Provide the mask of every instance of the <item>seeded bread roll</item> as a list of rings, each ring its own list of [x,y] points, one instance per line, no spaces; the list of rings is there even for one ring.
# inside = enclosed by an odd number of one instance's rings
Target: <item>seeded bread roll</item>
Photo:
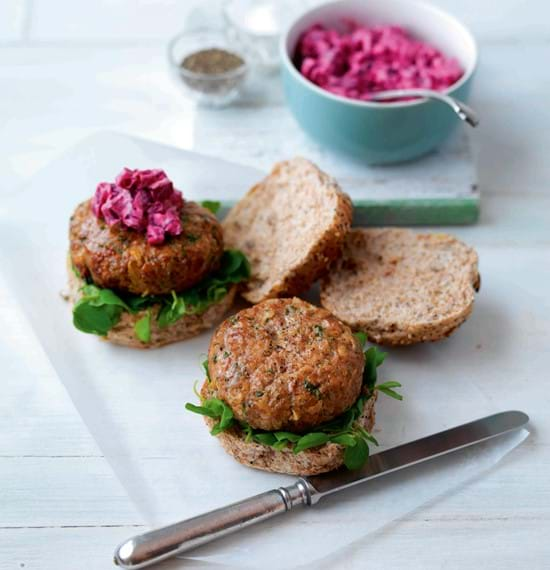
[[[123,312],[119,321],[103,338],[112,343],[133,348],[140,348],[145,349],[156,348],[196,336],[204,331],[213,327],[221,321],[233,304],[237,289],[237,285],[233,285],[225,297],[217,303],[210,306],[204,313],[185,315],[173,324],[164,328],[159,328],[155,319],[151,318],[151,337],[150,342],[144,343],[137,338],[134,328],[135,324],[148,313],[146,309],[135,314]],[[73,304],[80,298],[79,290],[85,283],[76,276],[69,264],[69,283],[68,300]],[[152,315],[156,314],[160,306],[156,305],[151,307]]]
[[[443,339],[452,333],[466,320],[473,310],[474,295],[479,289],[478,256],[474,250],[450,235],[437,233],[424,234],[402,229],[358,229],[348,234],[342,258],[336,263],[321,285],[321,304],[353,329],[364,331],[372,342],[388,345],[405,345]]]
[[[318,279],[327,272],[329,265],[340,256],[346,235],[351,225],[352,217],[352,202],[334,180],[310,162],[301,157],[276,164],[269,176],[252,188],[230,212],[223,223],[224,241],[227,247],[240,249],[246,254],[251,264],[252,275],[242,294],[250,303],[258,303],[269,298],[293,296],[304,292]]]
[[[343,466],[345,447],[335,443],[329,443],[294,454],[291,448],[276,450],[269,446],[252,441],[246,443],[244,433],[236,427],[222,432],[216,436],[227,453],[234,457],[238,462],[246,466],[266,471],[294,475],[309,476],[328,472]],[[359,421],[367,431],[371,432],[375,422],[375,404],[377,397],[377,392],[375,392],[367,401]],[[211,391],[207,381],[200,392],[204,399],[216,397],[215,393]],[[204,419],[207,425],[211,430],[216,420],[205,416]]]

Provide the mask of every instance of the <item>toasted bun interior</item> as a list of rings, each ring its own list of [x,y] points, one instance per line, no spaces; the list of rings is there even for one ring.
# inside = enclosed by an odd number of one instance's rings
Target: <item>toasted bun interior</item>
[[[474,250],[450,235],[438,233],[418,233],[404,229],[363,229],[355,228],[348,234],[342,257],[333,267],[329,275],[323,280],[321,288],[321,304],[353,329],[364,331],[372,342],[390,345],[402,345],[439,340],[448,336],[466,320],[473,310],[475,292],[479,290],[478,256]]]

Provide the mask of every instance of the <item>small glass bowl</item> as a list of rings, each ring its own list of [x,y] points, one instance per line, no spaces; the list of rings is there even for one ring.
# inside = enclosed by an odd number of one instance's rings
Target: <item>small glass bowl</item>
[[[273,71],[278,69],[280,63],[279,50],[279,40],[283,30],[297,10],[295,0],[292,4],[289,0],[224,0],[223,11],[228,36],[241,45],[252,61],[266,71]]]
[[[199,103],[208,106],[219,107],[227,105],[239,95],[248,71],[248,66],[242,50],[229,42],[223,33],[214,30],[199,29],[181,32],[170,41],[167,48],[168,61],[172,74],[185,91]],[[243,64],[236,68],[222,73],[210,74],[191,71],[182,67],[183,60],[188,56],[196,52],[213,48],[222,49],[237,55],[243,60]]]

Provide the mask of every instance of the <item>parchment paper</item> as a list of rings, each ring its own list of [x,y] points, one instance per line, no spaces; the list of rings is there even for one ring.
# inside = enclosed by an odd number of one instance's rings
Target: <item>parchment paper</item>
[[[146,522],[154,526],[180,520],[292,481],[290,477],[268,474],[243,467],[226,455],[198,416],[185,411],[184,403],[197,400],[192,388],[195,380],[203,380],[199,363],[207,348],[210,334],[154,351],[139,351],[113,346],[73,329],[70,310],[59,294],[65,283],[66,229],[70,212],[79,201],[91,195],[98,181],[112,177],[124,166],[165,168],[187,197],[217,199],[222,192],[244,193],[257,174],[252,170],[118,135],[95,135],[37,175],[7,206],[0,227],[0,243],[10,245],[1,249],[2,266],[16,297],[88,428]],[[247,532],[245,542],[238,535],[197,551],[197,556],[211,561],[247,567],[279,568],[305,564],[337,553],[340,549],[489,469],[527,436],[525,431],[430,464],[391,476],[325,500],[316,507],[298,511]],[[389,351],[387,362],[380,370],[382,379],[402,381],[405,399],[402,403],[379,396],[375,434],[385,448],[501,410],[473,383],[469,363],[480,338],[485,338],[483,310],[450,339],[441,343]]]

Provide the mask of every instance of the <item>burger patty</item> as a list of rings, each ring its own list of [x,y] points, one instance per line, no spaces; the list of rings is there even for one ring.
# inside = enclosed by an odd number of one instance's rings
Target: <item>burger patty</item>
[[[223,322],[215,332],[209,348],[208,367],[212,389],[232,408],[235,417],[257,429],[302,432],[334,418],[348,409],[360,395],[364,365],[364,356],[359,342],[348,327],[326,310],[312,305],[297,298],[268,300],[241,312]]]
[[[95,217],[90,208],[90,202],[86,201],[77,207],[70,221],[70,252],[72,263],[83,278],[90,279],[99,287],[117,289],[137,294],[156,295],[178,292],[192,287],[218,268],[223,251],[223,238],[221,226],[213,214],[194,202],[185,201],[181,213],[183,232],[178,236],[171,236],[161,245],[148,244],[146,234],[119,226],[109,226]]]

